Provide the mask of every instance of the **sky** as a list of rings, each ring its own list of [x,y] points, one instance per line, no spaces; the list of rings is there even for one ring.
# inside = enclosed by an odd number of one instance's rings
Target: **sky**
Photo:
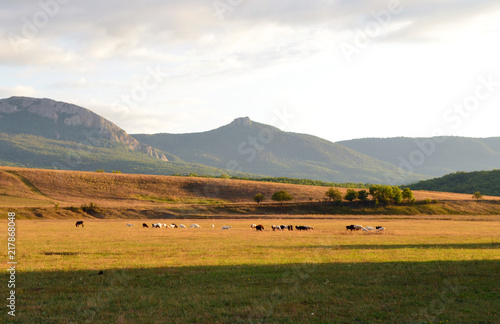
[[[500,2],[496,0],[313,0],[278,1],[260,0],[85,0],[45,0],[31,1],[3,0],[0,5],[0,98],[23,96],[54,99],[85,107],[110,120],[129,133],[185,133],[206,131],[229,123],[236,118],[248,116],[254,121],[275,126],[285,131],[310,134],[334,141],[368,137],[428,137],[439,135],[482,137],[500,136]]]

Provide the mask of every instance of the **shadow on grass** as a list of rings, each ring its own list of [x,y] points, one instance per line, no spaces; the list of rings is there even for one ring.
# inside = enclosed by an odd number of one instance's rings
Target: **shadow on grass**
[[[386,245],[382,244],[374,244],[338,245],[330,245],[286,246],[272,246],[269,248],[278,249],[282,249],[286,250],[291,248],[304,249],[325,249],[358,250],[380,250],[403,249],[477,249],[500,249],[500,243],[494,242],[490,243],[472,243],[468,244],[466,243],[452,244],[448,243],[444,244],[389,244]]]
[[[421,323],[434,322],[493,323],[500,317],[500,260],[484,261],[443,261],[425,262],[297,264],[254,266],[250,265],[230,266],[209,266],[133,269],[111,269],[76,271],[18,271],[16,281],[16,318],[8,316],[6,306],[0,317],[0,322],[29,323],[117,323],[332,323],[371,323],[376,322]],[[2,282],[8,282],[7,275],[1,273]]]

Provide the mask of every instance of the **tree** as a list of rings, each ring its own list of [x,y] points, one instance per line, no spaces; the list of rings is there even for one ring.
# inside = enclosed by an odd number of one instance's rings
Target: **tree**
[[[357,195],[359,200],[363,202],[367,201],[368,199],[369,193],[365,190],[361,190],[359,191],[358,191]]]
[[[402,195],[401,190],[398,186],[380,185],[374,185],[370,187],[370,194],[375,202],[385,205],[392,203],[398,203],[402,201]]]
[[[353,189],[348,189],[345,194],[344,199],[351,202],[358,198],[358,193]]]
[[[284,201],[289,201],[293,200],[293,197],[288,192],[284,190],[281,190],[274,193],[271,198],[272,200],[277,201],[281,203]]]
[[[333,188],[329,188],[327,192],[325,194],[329,201],[340,202],[343,200],[343,196],[341,192],[339,190],[332,187]]]
[[[396,186],[392,186],[393,195],[392,200],[396,204],[401,202],[402,200],[402,192],[400,187]]]
[[[261,193],[256,194],[253,198],[253,199],[256,203],[261,204],[259,203],[265,200],[265,196]]]
[[[477,200],[478,200],[482,199],[483,195],[479,192],[481,191],[478,191],[474,193],[472,197],[473,198]]]
[[[404,201],[405,199],[408,203],[410,202],[414,202],[415,200],[413,193],[410,188],[404,188],[402,193],[402,197]]]

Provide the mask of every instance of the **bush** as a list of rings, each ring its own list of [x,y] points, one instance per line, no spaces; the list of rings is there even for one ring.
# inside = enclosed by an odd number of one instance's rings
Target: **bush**
[[[339,190],[332,187],[333,188],[329,188],[325,195],[329,201],[340,202],[343,200],[343,196],[341,192]]]
[[[85,204],[81,206],[82,211],[90,215],[94,215],[99,213],[99,209],[97,205],[91,202],[87,205],[85,205]]]
[[[280,190],[282,191],[278,191],[273,194],[271,199],[282,203],[284,201],[289,201],[293,200],[293,196],[292,198],[291,194],[284,190]]]
[[[261,204],[259,203],[265,200],[265,196],[261,193],[256,194],[253,198],[253,199],[256,203]]]

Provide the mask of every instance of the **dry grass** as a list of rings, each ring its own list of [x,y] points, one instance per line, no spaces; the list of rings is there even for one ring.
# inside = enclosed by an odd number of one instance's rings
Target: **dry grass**
[[[85,228],[75,228],[74,221],[18,221],[18,310],[16,320],[20,323],[50,322],[54,323],[85,322],[112,323],[116,322],[187,323],[318,323],[335,322],[348,323],[401,322],[410,323],[447,322],[458,323],[495,322],[499,315],[498,309],[500,246],[500,220],[490,216],[474,221],[461,217],[452,217],[448,220],[429,219],[425,217],[390,219],[374,216],[357,218],[345,216],[337,220],[311,219],[306,220],[256,219],[195,220],[183,219],[183,224],[199,223],[202,229],[163,229],[141,228],[142,222],[171,222],[167,220],[85,220]],[[274,232],[269,229],[269,224],[307,224],[316,228],[312,231]],[[386,227],[384,233],[348,232],[344,227],[350,223]],[[267,228],[263,233],[250,228],[250,223],[262,223]],[[233,225],[230,231],[221,230],[222,225]],[[1,227],[5,233],[6,222],[1,220]],[[126,223],[134,223],[135,227],[127,227]],[[5,248],[0,254],[5,259]],[[0,278],[5,283],[5,272]],[[6,317],[3,311],[0,321]]]
[[[192,203],[218,203],[222,202],[233,203],[251,203],[254,195],[262,192],[269,202],[273,193],[279,190],[287,190],[294,198],[294,202],[305,202],[323,200],[327,188],[323,187],[259,182],[253,181],[206,178],[124,174],[111,174],[92,172],[62,171],[0,167],[0,197],[17,197],[10,199],[0,199],[0,207],[19,207],[20,202],[18,198],[30,199],[26,207],[47,206],[48,203],[57,204],[62,207],[77,206],[86,203],[92,202],[104,207],[143,207],[166,206],[177,203],[181,204]],[[429,199],[462,201],[471,199],[471,195],[461,194],[421,191],[415,191],[414,195],[417,200]],[[500,197],[483,197],[488,200],[500,200]],[[348,189],[338,188],[343,193]]]

